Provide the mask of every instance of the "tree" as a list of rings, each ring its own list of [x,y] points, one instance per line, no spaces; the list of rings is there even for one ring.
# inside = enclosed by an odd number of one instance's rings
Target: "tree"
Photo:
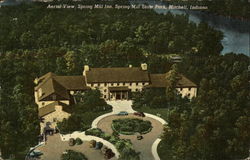
[[[167,73],[166,78],[167,82],[166,87],[166,92],[167,100],[170,102],[174,102],[176,99],[177,92],[176,89],[177,84],[179,80],[178,69],[177,71],[177,66],[178,65],[174,64],[169,72]]]

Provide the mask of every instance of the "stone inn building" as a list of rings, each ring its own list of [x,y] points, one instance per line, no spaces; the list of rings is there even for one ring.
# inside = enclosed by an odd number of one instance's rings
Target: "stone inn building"
[[[166,88],[167,83],[167,79],[166,79],[168,72],[163,74],[150,74],[148,71],[147,64],[143,63],[140,67],[132,67],[132,64],[128,67],[106,68],[91,68],[87,65],[84,66],[83,75],[77,76],[58,76],[55,74],[50,72],[35,80],[36,85],[34,95],[35,93],[35,100],[38,105],[39,117],[44,119],[44,123],[41,123],[41,128],[42,130],[49,121],[51,127],[55,127],[57,122],[69,117],[70,104],[75,103],[73,98],[75,94],[91,89],[99,89],[102,95],[105,100],[126,100],[130,99],[130,93],[142,91],[143,88]],[[183,97],[186,96],[190,98],[195,97],[197,93],[197,85],[195,84],[183,75],[179,74],[179,79],[177,83],[176,88]]]

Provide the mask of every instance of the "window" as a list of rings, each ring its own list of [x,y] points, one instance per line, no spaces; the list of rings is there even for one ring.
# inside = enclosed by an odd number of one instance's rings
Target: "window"
[[[92,82],[91,84],[90,84],[92,88],[94,86]]]
[[[187,89],[189,90],[190,91],[191,91],[191,87]]]
[[[132,83],[130,83],[130,86],[132,86]]]
[[[138,90],[139,89],[136,89],[136,93]]]
[[[138,85],[138,83],[135,84]]]
[[[182,89],[184,88],[180,88],[180,91],[184,90]]]
[[[125,82],[123,84],[125,87]]]
[[[145,85],[144,81],[142,84],[143,85]]]
[[[104,92],[108,91],[106,90],[108,89],[104,89]]]
[[[105,100],[106,99],[106,95],[104,95]]]
[[[104,83],[104,86],[107,86],[107,83]]]
[[[100,83],[97,83],[97,86],[100,86]]]
[[[121,84],[117,83],[117,87],[118,86]]]
[[[45,102],[42,102],[43,107],[45,104]]]
[[[111,83],[111,87],[112,86],[115,84]]]
[[[189,97],[190,97],[190,93],[186,95],[188,96]]]

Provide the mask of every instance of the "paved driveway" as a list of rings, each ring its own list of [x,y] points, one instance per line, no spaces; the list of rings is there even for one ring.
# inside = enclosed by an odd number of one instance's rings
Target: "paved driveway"
[[[142,136],[145,137],[141,140],[137,140],[136,137],[136,135],[120,135],[120,138],[125,139],[130,139],[133,144],[134,148],[137,152],[141,152],[141,160],[154,160],[154,158],[151,151],[152,145],[157,138],[159,137],[163,130],[163,125],[158,121],[154,119],[148,117],[144,117],[143,120],[147,120],[151,121],[153,127],[151,131],[151,132],[148,133]],[[105,132],[112,134],[113,131],[112,130],[111,126],[112,120],[120,118],[141,118],[130,114],[127,116],[115,116],[117,115],[109,116],[104,118],[97,124],[98,128],[102,129]]]
[[[40,160],[60,160],[60,158],[62,154],[65,150],[70,149],[83,153],[88,159],[89,160],[105,160],[103,155],[100,150],[96,150],[92,148],[89,147],[88,142],[89,141],[84,141],[82,145],[69,146],[68,141],[61,141],[59,134],[55,134],[57,135],[49,136],[48,135],[48,139],[46,145],[41,146],[36,149],[39,150],[44,153]],[[117,158],[112,158],[112,160],[114,160]]]

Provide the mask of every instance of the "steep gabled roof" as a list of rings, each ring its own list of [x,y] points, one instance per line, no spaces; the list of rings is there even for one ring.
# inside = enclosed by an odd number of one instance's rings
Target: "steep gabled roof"
[[[149,76],[148,72],[143,70],[139,67],[126,67],[122,68],[90,68],[90,70],[88,71],[86,71],[86,75],[87,83],[96,83],[119,82],[149,82]]]
[[[51,95],[51,94],[55,94],[60,96],[66,100],[69,100],[70,98],[68,93],[65,87],[64,87],[52,78],[50,78],[41,86],[42,92],[42,96],[38,98],[40,99],[38,100],[42,100],[47,97]]]
[[[86,90],[90,88],[86,86],[86,85],[84,76],[58,76],[55,74],[51,72],[50,72],[37,79],[39,80],[38,81],[38,85],[34,88],[37,92],[39,88],[40,89],[42,90],[42,96],[38,97],[39,101],[42,100],[43,100],[47,97],[53,94],[55,94],[59,96],[63,99],[68,100],[70,99],[69,91],[74,90]]]
[[[56,81],[66,88],[68,90],[85,90],[89,88],[86,86],[85,77],[83,76],[55,76],[54,79]]]
[[[55,106],[58,105],[62,106],[63,111],[68,112],[66,113],[70,113],[69,109],[70,107],[65,104],[55,101],[55,102],[49,104],[38,109],[38,113],[39,117],[42,117],[46,115],[55,111]]]
[[[167,84],[167,78],[166,78],[169,73],[169,72],[165,74],[150,74],[150,76],[151,84],[146,87],[148,87],[165,88]],[[178,88],[182,88],[195,87],[196,89],[197,85],[183,75],[181,74],[177,75],[179,76],[179,81],[177,83],[176,87]]]

